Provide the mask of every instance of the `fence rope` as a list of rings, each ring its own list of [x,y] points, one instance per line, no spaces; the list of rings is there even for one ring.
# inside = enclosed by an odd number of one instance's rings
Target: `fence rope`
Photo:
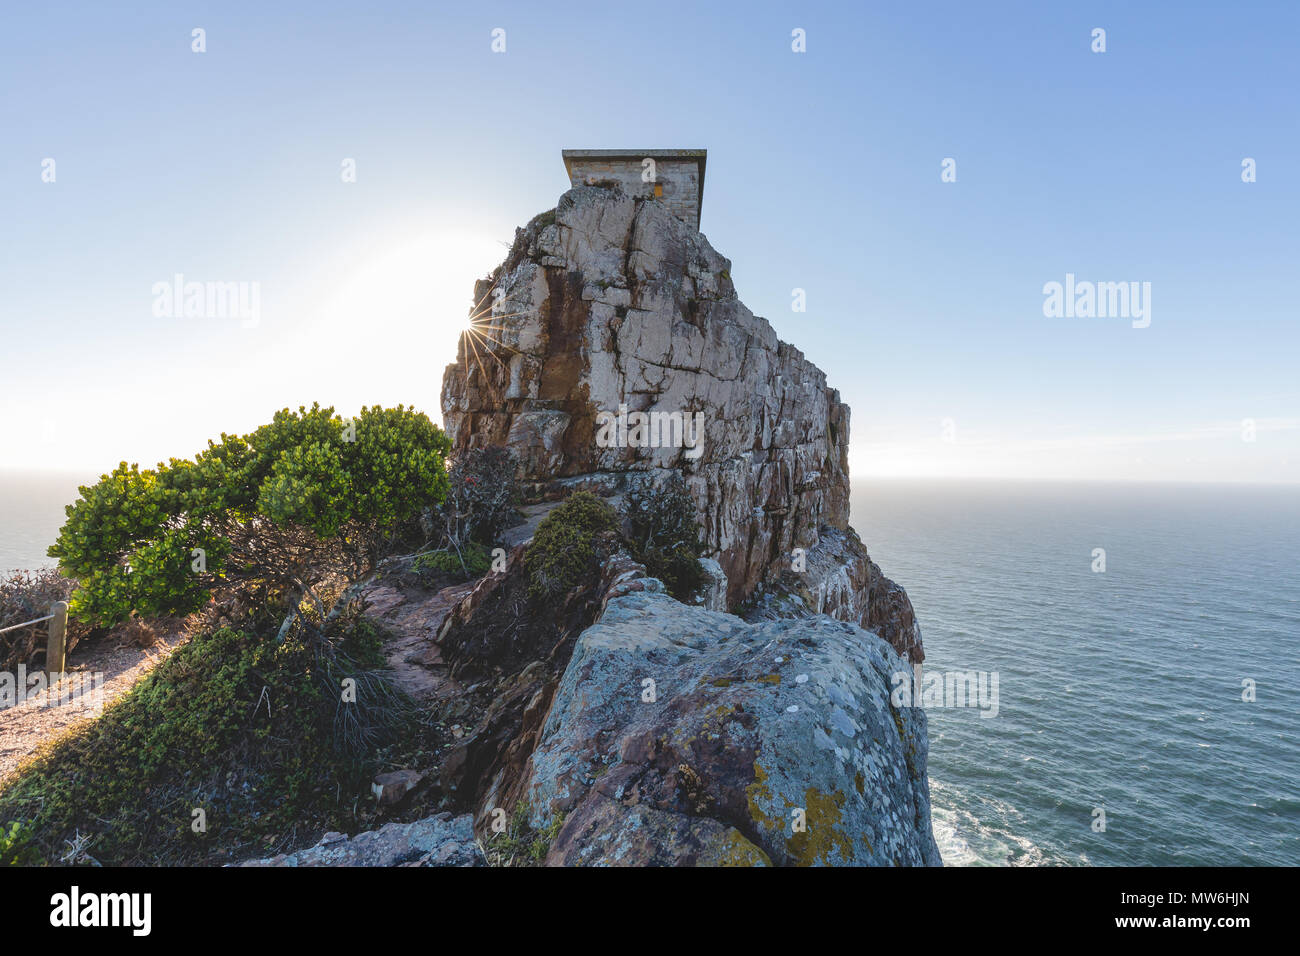
[[[13,630],[29,626],[53,619],[54,615],[52,614],[46,616],[22,623],[0,628],[0,634]]]

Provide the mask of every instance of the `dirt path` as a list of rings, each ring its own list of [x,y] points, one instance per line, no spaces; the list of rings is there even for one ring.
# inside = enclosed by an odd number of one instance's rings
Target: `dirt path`
[[[379,622],[389,634],[383,651],[391,670],[390,678],[395,685],[417,700],[432,700],[456,695],[461,689],[448,675],[435,642],[439,629],[454,606],[478,584],[477,580],[445,588],[436,592],[407,586],[392,579],[371,586],[361,595],[368,603],[365,614]]]
[[[111,634],[92,643],[79,645],[71,651],[67,677],[51,692],[0,711],[0,785],[13,774],[19,765],[39,744],[97,716],[105,706],[122,695],[188,637],[187,631],[179,629],[162,635],[151,647],[143,648],[122,644],[119,637]]]

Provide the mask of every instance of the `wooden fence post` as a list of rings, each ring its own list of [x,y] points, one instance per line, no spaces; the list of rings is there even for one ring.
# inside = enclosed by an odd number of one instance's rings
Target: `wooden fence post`
[[[60,600],[53,605],[48,634],[46,665],[47,676],[54,679],[66,670],[66,636],[68,603]]]

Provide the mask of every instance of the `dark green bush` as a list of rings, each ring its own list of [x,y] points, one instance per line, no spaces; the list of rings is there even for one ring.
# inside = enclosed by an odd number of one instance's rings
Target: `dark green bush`
[[[705,582],[705,575],[696,552],[683,546],[666,551],[658,548],[650,548],[637,551],[633,554],[646,568],[648,574],[661,580],[670,595],[681,601],[689,601],[699,593]]]
[[[601,536],[611,534],[617,536],[619,531],[619,517],[611,505],[589,492],[580,491],[573,494],[543,519],[525,553],[525,565],[529,578],[529,596],[536,600],[550,600],[562,595],[587,579],[596,571],[599,559],[598,547]]]

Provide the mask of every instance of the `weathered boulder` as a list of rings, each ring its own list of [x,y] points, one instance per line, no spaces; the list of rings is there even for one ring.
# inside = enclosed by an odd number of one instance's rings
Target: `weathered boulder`
[[[525,795],[534,827],[542,829],[559,817],[564,821],[549,851],[548,865],[625,865],[692,864],[777,865],[938,865],[940,861],[931,831],[926,761],[928,746],[923,710],[890,705],[891,676],[910,667],[885,641],[853,624],[819,616],[749,624],[735,616],[684,605],[653,589],[610,598],[599,621],[579,635],[533,752]]]
[[[836,616],[892,632],[873,616],[871,594],[896,587],[873,580],[865,550],[854,536],[831,542],[837,558],[821,557],[827,532],[847,531],[849,511],[849,411],[820,370],[739,302],[730,276],[731,263],[656,199],[635,200],[616,187],[581,186],[564,193],[553,213],[537,217],[520,231],[504,263],[475,289],[480,307],[471,331],[462,334],[457,361],[446,369],[442,394],[443,418],[457,450],[507,443],[519,457],[520,474],[534,501],[557,496],[580,485],[616,494],[632,473],[648,473],[653,479],[680,470],[697,502],[705,544],[727,581],[726,606],[735,609],[760,587],[790,569],[797,548],[806,551],[810,569],[841,565],[847,548],[860,573],[849,574],[847,592],[828,581],[827,603]],[[623,429],[614,445],[599,440],[601,413],[661,415],[646,431]],[[900,651],[920,655],[919,635],[899,626]],[[697,442],[690,425],[702,422]]]
[[[412,823],[390,823],[377,830],[362,832],[351,838],[339,833],[328,833],[313,847],[290,854],[282,854],[272,858],[248,861],[239,866],[305,867],[310,866],[367,867],[392,866],[480,866],[487,864],[474,836],[472,818],[468,815],[454,817],[448,812]]]

